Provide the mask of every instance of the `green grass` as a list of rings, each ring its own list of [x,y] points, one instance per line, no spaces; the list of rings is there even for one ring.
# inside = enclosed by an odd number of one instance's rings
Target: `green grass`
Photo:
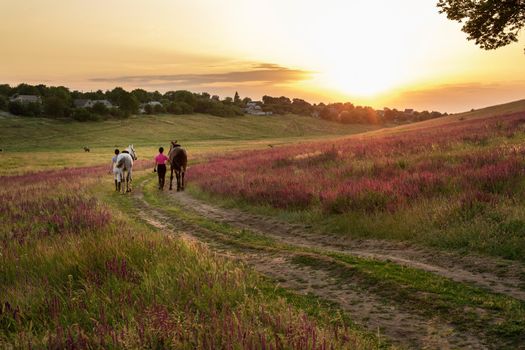
[[[314,118],[294,115],[248,116],[225,118],[208,115],[147,115],[133,116],[128,119],[97,122],[82,122],[8,116],[0,115],[0,148],[4,149],[0,154],[0,175],[4,174],[47,169],[51,167],[70,167],[109,163],[115,146],[122,148],[134,143],[140,159],[152,159],[160,146],[168,147],[170,140],[177,140],[189,151],[190,163],[204,154],[261,148],[330,137],[354,134],[378,128],[373,126],[361,125],[344,125]],[[82,151],[84,146],[91,148],[89,153]]]

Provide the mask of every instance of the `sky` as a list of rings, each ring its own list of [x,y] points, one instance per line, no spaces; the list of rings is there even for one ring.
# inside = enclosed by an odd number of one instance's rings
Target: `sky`
[[[437,0],[301,0],[148,0],[23,0],[1,0],[0,5],[0,82],[15,85],[22,82],[35,84],[62,85],[84,91],[122,87],[162,91],[182,89],[233,97],[235,91],[256,100],[265,95],[303,98],[313,103],[343,101],[380,108],[410,108],[453,113],[525,98],[525,65],[524,40],[494,51],[484,51],[468,41],[459,24],[448,20],[436,7]]]

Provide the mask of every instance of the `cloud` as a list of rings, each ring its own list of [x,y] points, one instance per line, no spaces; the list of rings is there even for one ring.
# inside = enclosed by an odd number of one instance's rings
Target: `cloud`
[[[515,81],[511,82],[489,83],[450,84],[432,87],[425,89],[406,91],[393,98],[385,103],[390,106],[399,106],[403,108],[428,109],[438,110],[444,112],[461,112],[475,108],[479,108],[512,101],[525,98],[525,81]]]
[[[189,74],[171,74],[149,75],[134,75],[103,78],[92,78],[91,81],[96,82],[110,82],[128,84],[159,85],[176,84],[186,86],[207,86],[211,85],[218,86],[243,84],[264,85],[274,85],[285,84],[310,79],[314,72],[297,69],[292,69],[269,63],[260,63],[252,65],[252,69],[241,71],[235,71],[219,73]]]

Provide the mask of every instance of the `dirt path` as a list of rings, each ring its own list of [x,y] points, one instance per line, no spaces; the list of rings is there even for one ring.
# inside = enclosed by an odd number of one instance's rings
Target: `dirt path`
[[[201,241],[207,244],[217,253],[240,261],[276,281],[283,287],[305,294],[309,293],[338,304],[355,322],[371,332],[378,333],[399,345],[410,348],[424,348],[435,349],[460,348],[483,349],[488,347],[478,335],[458,330],[452,325],[438,318],[430,319],[414,309],[404,306],[374,293],[360,285],[359,281],[345,280],[343,284],[336,273],[329,268],[304,266],[294,262],[295,254],[287,251],[244,249],[231,245],[219,233],[185,221],[171,215],[159,208],[148,205],[138,187],[134,195],[138,215],[146,222],[168,233],[188,239]],[[231,211],[215,208],[193,199],[185,194],[173,192],[173,196],[182,204],[188,206],[210,219],[243,226],[246,220],[251,226],[255,221]],[[287,242],[299,245],[297,240]],[[289,233],[281,238],[286,238]]]
[[[477,256],[464,256],[420,247],[407,243],[376,240],[353,240],[336,235],[329,235],[317,233],[305,226],[288,224],[273,218],[247,213],[239,210],[219,208],[191,197],[186,193],[174,193],[173,197],[183,206],[213,220],[254,231],[293,245],[304,247],[322,249],[349,254],[359,257],[392,262],[397,264],[430,272],[448,278],[457,282],[468,283],[484,288],[493,292],[504,294],[525,301],[525,290],[524,285],[525,267],[520,263],[500,259]]]

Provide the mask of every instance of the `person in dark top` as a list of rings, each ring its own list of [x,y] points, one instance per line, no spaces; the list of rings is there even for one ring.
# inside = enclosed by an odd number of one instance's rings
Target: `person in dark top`
[[[116,154],[112,157],[112,161],[110,171],[111,172],[114,174],[115,190],[115,191],[119,191],[119,186],[118,186],[121,180],[120,177],[120,169],[116,166],[117,160],[117,158],[120,152],[119,149],[115,149],[114,154]]]

